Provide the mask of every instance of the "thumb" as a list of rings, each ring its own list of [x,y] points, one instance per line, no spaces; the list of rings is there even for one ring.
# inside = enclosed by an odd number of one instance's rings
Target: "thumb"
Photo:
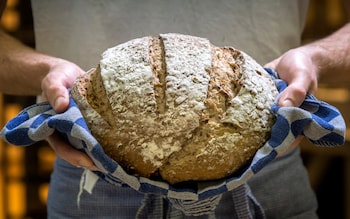
[[[42,96],[43,100],[47,100],[56,112],[59,113],[63,112],[66,110],[67,110],[69,103],[69,94],[67,89],[63,86],[57,86],[56,88],[52,89],[45,89],[45,86],[43,89]]]
[[[49,100],[50,103],[53,108],[54,108],[55,112],[60,113],[66,111],[68,107],[69,103],[69,96],[67,90],[65,90],[62,94],[55,97],[53,97],[51,101]]]
[[[296,86],[295,84],[291,84],[282,92],[278,101],[278,105],[281,106],[286,107],[290,107],[294,106],[295,107],[299,107],[303,102],[306,96],[307,92],[307,90],[300,86]]]

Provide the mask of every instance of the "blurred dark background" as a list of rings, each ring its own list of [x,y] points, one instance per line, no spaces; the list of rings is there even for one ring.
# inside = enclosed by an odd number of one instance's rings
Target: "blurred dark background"
[[[37,219],[46,218],[46,200],[53,160],[55,156],[50,147],[43,142],[30,147],[16,147],[5,143],[0,140],[0,219]],[[348,133],[346,146],[335,148],[322,148],[311,145],[306,141],[301,144],[303,158],[309,173],[311,184],[315,191],[319,202],[318,214],[321,219],[335,218],[340,219],[350,219],[350,148],[348,148],[350,139]],[[346,23],[349,19],[345,4],[350,4],[348,0],[311,0],[309,15],[303,37],[303,44],[328,35]],[[31,47],[35,47],[31,9],[29,0],[9,0],[1,22],[6,31]],[[337,73],[324,78],[320,78],[319,90],[317,94],[318,98],[336,106],[343,114],[348,124],[350,120],[350,86],[344,81],[337,81]],[[35,97],[25,97],[2,95],[0,92],[0,124],[1,128],[10,118],[15,116],[21,109],[35,103]]]

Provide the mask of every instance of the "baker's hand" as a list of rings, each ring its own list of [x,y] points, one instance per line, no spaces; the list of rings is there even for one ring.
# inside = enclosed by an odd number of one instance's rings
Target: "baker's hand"
[[[59,60],[51,67],[47,75],[43,79],[41,83],[42,95],[42,100],[47,100],[57,113],[63,112],[68,108],[69,102],[69,94],[67,88],[71,88],[76,78],[80,75],[84,73],[84,71],[76,65],[70,62],[63,60]]]
[[[317,83],[318,73],[317,66],[313,63],[312,59],[308,53],[305,48],[297,48],[288,51],[280,57],[265,65],[265,67],[271,68],[277,71],[281,79],[282,79],[289,85],[281,94],[278,104],[281,106],[300,106],[304,100],[307,93],[314,94],[317,90]]]
[[[69,103],[69,94],[67,88],[71,88],[75,80],[79,75],[84,73],[84,71],[76,65],[70,62],[63,60],[58,60],[51,68],[48,74],[43,79],[41,83],[42,93],[42,99],[47,100],[57,113],[61,113],[68,109]],[[56,133],[55,133],[47,139],[50,145],[54,150],[57,156],[65,160],[74,166],[87,168],[91,170],[98,170],[96,166],[94,166],[93,161],[84,153],[75,149],[65,141]]]
[[[276,70],[278,73],[280,78],[284,80],[289,86],[282,92],[279,100],[278,101],[278,105],[286,107],[293,106],[297,107],[301,105],[305,98],[307,93],[311,93],[314,94],[317,90],[317,67],[313,62],[307,51],[303,48],[297,48],[288,51],[280,57],[265,65],[267,67]],[[304,137],[298,136],[296,139],[286,150],[279,153],[279,156],[281,156],[290,150],[298,146]]]

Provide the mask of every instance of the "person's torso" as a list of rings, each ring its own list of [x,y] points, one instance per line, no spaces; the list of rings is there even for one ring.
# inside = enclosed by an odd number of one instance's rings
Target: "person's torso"
[[[300,37],[307,11],[308,1],[304,0],[180,0],[173,1],[163,0],[103,0],[99,1],[89,0],[62,0],[58,1],[32,0],[32,4],[35,28],[36,46],[39,51],[75,62],[86,70],[97,65],[102,52],[108,48],[135,38],[152,35],[156,36],[160,33],[180,33],[208,38],[216,46],[231,46],[244,51],[263,64],[275,58],[283,52],[300,44]]]

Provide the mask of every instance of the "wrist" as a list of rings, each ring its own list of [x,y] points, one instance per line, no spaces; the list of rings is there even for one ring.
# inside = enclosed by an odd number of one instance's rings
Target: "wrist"
[[[309,53],[312,58],[313,63],[317,66],[318,71],[321,75],[325,75],[331,72],[336,72],[339,74],[343,73],[347,75],[350,70],[350,39],[349,35],[350,31],[350,24],[346,25],[341,29],[331,35],[327,37],[306,45],[302,47]]]

